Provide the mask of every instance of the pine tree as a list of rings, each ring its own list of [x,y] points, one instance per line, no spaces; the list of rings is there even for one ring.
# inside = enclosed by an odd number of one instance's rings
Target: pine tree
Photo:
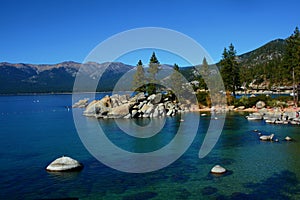
[[[145,79],[146,79],[144,71],[143,64],[141,60],[139,60],[136,68],[136,72],[133,77],[133,89],[136,91],[145,92]]]
[[[155,54],[155,53],[154,51],[150,59],[148,72],[150,73],[150,77],[151,81],[153,81],[157,78],[155,77],[159,70],[159,64],[160,64]]]
[[[183,93],[182,86],[183,82],[182,77],[179,70],[179,66],[175,63],[173,68],[174,70],[170,77],[171,83],[171,85],[174,91],[172,92],[176,93],[178,99]]]
[[[153,63],[160,64],[155,54],[155,52],[153,52],[151,58],[150,59],[150,63]]]
[[[143,64],[141,60],[139,60],[137,66],[143,66]]]
[[[209,69],[207,61],[205,57],[204,56],[202,63],[202,69],[203,73],[202,73],[204,77],[208,76],[209,74]]]
[[[206,59],[204,56],[202,63],[202,74],[201,72],[202,80],[203,81],[202,84],[205,90],[207,90],[208,89],[206,81],[207,82],[208,82],[209,74],[210,74],[209,69],[209,67]],[[200,81],[199,84],[200,86]]]
[[[290,73],[294,68],[295,74],[295,79],[298,80],[300,79],[300,36],[299,29],[300,28],[296,27],[293,34],[286,40],[287,42],[286,53],[284,59],[284,64]]]
[[[235,92],[237,87],[241,86],[240,85],[239,70],[239,66],[237,61],[236,60],[236,52],[234,48],[233,44],[230,44],[228,51],[225,47],[222,55],[221,66],[222,66],[221,71],[222,76],[224,84],[226,89],[232,92],[233,92],[234,97],[236,96]]]
[[[148,72],[149,72],[150,77],[149,80],[152,83],[149,83],[147,89],[148,95],[150,95],[156,93],[156,83],[157,85],[156,74],[158,73],[159,69],[159,64],[160,64],[155,54],[155,52],[154,51],[150,59]]]
[[[300,79],[300,36],[299,29],[300,28],[296,27],[293,34],[286,40],[287,42],[286,53],[284,59],[284,65],[287,70],[292,73],[293,81],[293,86],[295,86],[295,84],[298,84]],[[296,102],[295,95],[294,97],[294,101],[296,105],[297,105],[298,98]]]

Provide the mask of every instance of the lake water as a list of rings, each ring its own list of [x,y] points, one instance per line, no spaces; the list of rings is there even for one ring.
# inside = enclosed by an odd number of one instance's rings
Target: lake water
[[[183,116],[190,120],[181,121],[188,127],[199,122],[198,132],[190,148],[176,161],[167,167],[157,171],[146,173],[125,173],[110,168],[101,163],[90,154],[81,141],[74,124],[72,110],[67,108],[72,104],[72,95],[20,95],[18,96],[0,96],[0,199],[54,199],[67,198],[90,199],[247,199],[300,199],[300,135],[299,126],[266,124],[262,121],[247,121],[244,117],[247,113],[228,113],[223,131],[215,147],[206,157],[199,159],[198,153],[210,121],[210,116],[200,117],[200,122],[192,120],[198,118],[200,113],[188,113]],[[108,137],[121,147],[129,151],[146,152],[161,148],[173,138],[180,123],[180,116],[167,118],[165,126],[156,138],[157,142],[144,142],[148,139],[134,140],[130,137],[124,135],[113,120],[98,120],[82,117],[82,120],[91,125],[100,124],[103,129],[107,131]],[[78,160],[84,164],[85,168],[81,172],[59,173],[50,173],[44,170],[51,161],[63,155],[68,155]],[[260,142],[254,128],[265,134],[274,133],[280,142]],[[210,175],[209,171],[215,164],[219,164],[228,169],[227,173],[221,176]],[[292,142],[282,141],[287,135],[296,140]],[[135,122],[140,124],[147,123],[146,119]],[[96,94],[99,98],[105,94]],[[187,127],[186,134],[190,131]]]

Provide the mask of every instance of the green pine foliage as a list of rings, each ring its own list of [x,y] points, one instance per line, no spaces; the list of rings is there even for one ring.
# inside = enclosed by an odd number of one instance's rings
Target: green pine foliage
[[[160,64],[155,54],[155,53],[154,51],[150,59],[148,73],[149,71],[150,76],[150,80],[153,81],[157,80],[156,79],[156,74],[158,73],[159,69],[159,64]]]
[[[150,83],[147,86],[147,91],[148,95],[155,94],[157,90],[157,86],[159,83],[157,79],[156,80],[156,76],[159,71],[159,66],[160,64],[155,54],[155,52],[154,51],[150,59],[148,72],[150,77],[149,78]]]
[[[152,63],[159,64],[160,64],[155,54],[155,52],[153,52],[151,58],[150,59],[150,63],[151,63],[154,64]]]
[[[178,97],[179,99],[180,95],[181,97],[183,93],[183,89],[182,87],[183,83],[182,76],[179,70],[179,66],[175,63],[173,68],[174,70],[170,77],[171,83],[171,85],[174,91],[173,91]]]
[[[199,87],[206,90],[208,89],[207,84],[209,77],[210,73],[209,68],[209,66],[205,57],[204,56],[203,60],[200,72],[201,72],[201,78],[199,80]]]
[[[136,72],[133,77],[133,89],[136,91],[145,92],[145,83],[146,83],[145,81],[146,79],[144,70],[142,61],[140,60],[139,60],[137,65]]]
[[[234,97],[236,89],[240,86],[240,76],[239,65],[237,61],[236,51],[234,48],[233,44],[230,44],[229,49],[224,48],[223,54],[222,55],[222,59],[220,63],[221,65],[221,72],[223,80],[226,90],[233,92]]]
[[[284,66],[286,72],[292,72],[294,68],[295,74],[295,80],[299,80],[296,82],[299,82],[300,78],[300,36],[299,29],[300,28],[296,27],[294,33],[285,41],[287,41],[287,45],[285,54],[283,62],[283,66]]]

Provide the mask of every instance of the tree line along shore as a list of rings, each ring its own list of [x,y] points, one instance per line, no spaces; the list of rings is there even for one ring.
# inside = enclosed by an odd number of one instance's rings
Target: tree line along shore
[[[162,69],[154,51],[151,57],[147,68],[145,68],[143,62],[139,60],[132,78],[132,90],[138,93],[143,93],[145,98],[165,92],[175,95],[173,102],[177,103],[182,99],[188,100],[188,96],[195,95],[198,101],[198,105],[189,105],[189,103],[183,103],[190,106],[189,110],[210,111],[213,109],[243,111],[257,112],[257,102],[263,102],[265,109],[271,110],[277,108],[284,110],[291,109],[297,112],[300,92],[300,36],[298,27],[296,27],[294,33],[285,40],[284,53],[278,57],[269,58],[269,62],[265,63],[263,67],[264,70],[262,74],[250,73],[255,67],[241,65],[234,46],[231,43],[228,48],[224,48],[221,61],[214,66],[209,65],[205,57],[203,59],[202,64],[196,67],[199,73],[188,83],[184,82],[180,67],[175,62],[172,74],[166,78],[169,83],[170,89],[162,83],[157,76],[159,72]],[[258,79],[261,79],[264,84],[258,85]],[[288,95],[282,96],[283,93],[291,93],[292,95]],[[272,94],[278,94],[278,97],[272,97]],[[238,94],[243,96],[237,98]],[[220,75],[221,79],[216,76]],[[272,77],[269,76],[272,72]]]

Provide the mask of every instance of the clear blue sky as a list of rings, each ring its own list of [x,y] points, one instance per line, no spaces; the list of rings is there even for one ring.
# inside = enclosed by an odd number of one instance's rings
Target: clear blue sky
[[[220,60],[223,49],[233,43],[239,55],[254,49],[274,39],[287,37],[292,34],[296,26],[300,26],[300,1],[294,0],[277,1],[273,0],[145,0],[25,0],[0,0],[0,62],[27,63],[55,63],[72,60],[78,62],[82,62],[89,52],[98,44],[114,34],[130,29],[144,27],[162,27],[172,29],[183,33],[193,38],[207,50],[215,62]],[[150,55],[133,60],[123,58],[125,63],[135,65],[138,59],[148,62]],[[162,56],[158,54],[159,60],[163,63],[170,62]]]

